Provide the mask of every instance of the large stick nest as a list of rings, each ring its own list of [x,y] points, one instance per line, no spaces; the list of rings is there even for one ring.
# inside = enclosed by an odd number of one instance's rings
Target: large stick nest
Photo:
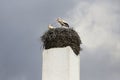
[[[66,29],[67,28],[54,28],[56,29],[51,29],[44,33],[46,34],[43,34],[43,37],[42,35],[41,39],[43,43],[44,48],[47,49],[53,48],[62,47],[70,46],[76,55],[78,55],[81,49],[80,47],[81,41],[79,36],[77,32],[74,30],[70,28]]]

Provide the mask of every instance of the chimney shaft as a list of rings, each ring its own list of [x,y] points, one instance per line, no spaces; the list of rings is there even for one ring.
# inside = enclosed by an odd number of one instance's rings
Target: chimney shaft
[[[68,28],[70,29],[60,28],[54,28],[56,29],[51,29],[46,32],[42,37],[43,45],[44,48],[43,52],[42,56],[43,55],[42,72],[42,80],[80,80],[80,56],[79,51],[81,50],[80,46],[81,42],[80,38],[76,31],[73,31],[75,30]]]

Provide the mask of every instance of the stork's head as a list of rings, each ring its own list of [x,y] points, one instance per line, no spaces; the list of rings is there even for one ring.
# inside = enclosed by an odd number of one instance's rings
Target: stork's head
[[[48,26],[49,29],[53,29],[54,28],[50,23]]]
[[[59,16],[56,20],[56,21],[61,22],[63,21]]]
[[[66,23],[68,22],[63,19],[59,17],[58,17],[56,21],[60,23]]]

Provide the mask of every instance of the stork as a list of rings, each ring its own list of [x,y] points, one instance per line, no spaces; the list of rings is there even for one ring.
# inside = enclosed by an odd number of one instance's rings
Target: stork
[[[57,18],[57,20],[56,20],[61,26],[65,28],[69,28],[69,24],[61,18]]]
[[[50,24],[48,26],[49,29],[54,29],[55,27]]]

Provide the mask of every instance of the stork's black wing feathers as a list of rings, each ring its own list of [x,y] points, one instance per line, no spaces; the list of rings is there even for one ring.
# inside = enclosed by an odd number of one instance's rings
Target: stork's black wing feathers
[[[68,23],[64,23],[65,28],[66,27],[69,27],[69,24]]]

